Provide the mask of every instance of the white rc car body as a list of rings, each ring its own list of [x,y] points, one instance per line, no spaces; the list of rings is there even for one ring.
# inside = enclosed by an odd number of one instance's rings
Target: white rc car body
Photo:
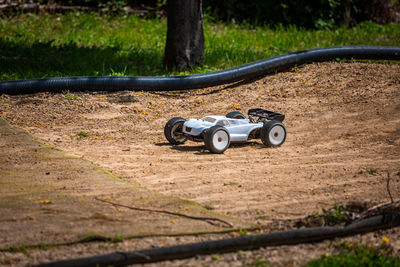
[[[256,109],[250,109],[248,113],[249,118],[246,118],[242,113],[235,111],[229,113],[225,116],[207,116],[200,119],[192,119],[188,120],[178,117],[173,118],[167,122],[164,128],[164,132],[165,136],[170,143],[175,145],[184,143],[188,139],[190,140],[204,142],[206,147],[210,152],[217,153],[223,153],[229,146],[231,142],[245,142],[251,139],[260,138],[265,145],[270,146],[279,146],[286,140],[286,129],[282,122],[285,116],[282,114],[258,108]]]

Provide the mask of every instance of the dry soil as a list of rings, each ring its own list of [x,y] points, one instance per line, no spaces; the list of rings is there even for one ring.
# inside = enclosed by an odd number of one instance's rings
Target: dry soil
[[[73,156],[82,157],[111,172],[122,180],[163,194],[194,201],[224,216],[237,219],[244,225],[264,225],[275,219],[290,219],[305,216],[339,204],[355,202],[371,205],[390,201],[386,184],[389,176],[391,195],[398,200],[400,196],[400,65],[393,63],[384,64],[360,62],[345,63],[323,63],[308,65],[285,72],[267,76],[254,81],[185,92],[132,92],[128,91],[111,93],[97,92],[51,94],[47,93],[19,96],[0,95],[0,115],[12,125],[28,131],[36,137]],[[163,135],[164,124],[172,117],[199,118],[208,115],[223,115],[235,109],[246,114],[248,109],[257,107],[277,111],[286,114],[287,140],[280,148],[266,148],[259,139],[243,144],[234,144],[224,154],[216,155],[205,150],[202,143],[189,142],[178,146],[170,145]],[[312,247],[296,247],[300,254],[317,256],[330,250],[332,244],[324,242],[319,254],[311,253]],[[100,186],[89,188],[92,195],[107,189]],[[188,237],[168,242],[175,244],[193,240]],[[399,233],[396,229],[391,232],[391,238],[400,239]],[[278,257],[274,262],[281,263],[288,259]],[[223,265],[229,261],[224,257],[218,262]],[[200,259],[195,259],[196,264],[206,264]],[[140,247],[148,247],[143,238]],[[248,259],[239,263],[250,264]],[[266,252],[265,257],[273,257]],[[294,260],[295,265],[302,260]],[[202,238],[218,238],[212,236]]]

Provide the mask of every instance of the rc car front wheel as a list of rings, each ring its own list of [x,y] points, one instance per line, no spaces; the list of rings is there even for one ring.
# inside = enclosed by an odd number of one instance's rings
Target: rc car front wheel
[[[216,153],[220,154],[222,153],[229,147],[230,143],[230,136],[226,128],[221,126],[216,125],[210,128],[205,132],[204,141],[206,149],[213,153]]]
[[[183,129],[183,125],[186,120],[180,117],[174,117],[167,122],[164,128],[164,134],[166,138],[170,143],[175,145],[182,144],[188,139],[182,135]]]
[[[246,119],[246,118],[241,112],[235,111],[231,111],[233,112],[229,112],[226,116],[227,118],[240,119]]]
[[[284,143],[284,142],[286,138],[286,129],[284,125],[279,121],[275,120],[273,120],[263,125],[260,135],[263,144],[270,147],[275,147],[279,146]]]

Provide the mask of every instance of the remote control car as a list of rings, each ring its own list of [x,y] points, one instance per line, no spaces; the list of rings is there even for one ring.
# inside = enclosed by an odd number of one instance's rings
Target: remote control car
[[[284,143],[286,136],[286,129],[282,122],[286,115],[275,112],[258,108],[248,110],[248,119],[241,113],[237,111],[230,112],[225,116],[207,116],[200,119],[194,119],[186,120],[180,117],[176,117],[169,120],[164,127],[164,134],[167,140],[172,144],[177,145],[182,144],[188,140],[204,142],[206,149],[213,153],[223,153],[229,146],[231,142],[245,142],[251,139],[260,139],[266,146],[273,147],[279,146]]]

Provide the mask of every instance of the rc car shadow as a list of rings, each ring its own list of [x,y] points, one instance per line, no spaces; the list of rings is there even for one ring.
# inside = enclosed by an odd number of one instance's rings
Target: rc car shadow
[[[250,142],[240,143],[234,143],[230,145],[228,149],[242,148],[243,147],[254,146],[258,148],[260,148],[264,147],[264,148],[266,147],[262,144],[255,141],[248,141]]]
[[[170,146],[170,149],[173,150],[184,152],[195,152],[194,154],[200,155],[204,154],[208,154],[212,153],[205,149],[204,145],[187,146],[189,145],[172,145],[168,143],[155,143],[156,146]],[[232,149],[241,148],[243,147],[252,146],[256,148],[264,148],[266,147],[262,144],[254,141],[255,142],[237,143],[232,143],[228,149]]]
[[[209,151],[205,151],[205,149],[204,145],[191,146],[185,145],[171,145],[170,143],[164,142],[166,143],[155,143],[156,146],[169,146],[171,150],[175,150],[183,152],[199,152],[202,154],[203,151],[207,152],[203,154],[207,154],[208,152]]]
[[[207,149],[206,151],[204,145],[189,146],[181,145],[174,145],[170,147],[172,148],[170,149],[175,150],[183,152],[200,152],[200,153],[204,151],[204,152],[208,153]]]

